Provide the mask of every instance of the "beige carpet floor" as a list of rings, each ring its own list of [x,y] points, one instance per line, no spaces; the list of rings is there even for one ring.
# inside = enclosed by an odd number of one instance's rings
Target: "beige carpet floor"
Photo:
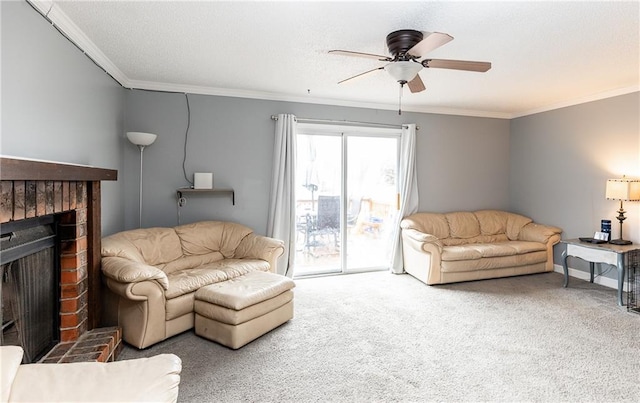
[[[533,402],[640,402],[640,316],[616,305],[615,290],[572,278],[568,289],[561,288],[562,275],[554,273],[428,287],[410,276],[379,272],[296,280],[294,319],[239,350],[234,351],[186,332],[142,351],[126,346],[120,360],[169,352],[177,354],[183,361],[179,402],[466,402],[487,401]]]

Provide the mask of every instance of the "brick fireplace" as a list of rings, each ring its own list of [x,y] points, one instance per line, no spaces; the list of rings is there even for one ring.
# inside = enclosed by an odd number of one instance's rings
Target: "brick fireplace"
[[[54,216],[58,224],[59,262],[60,275],[59,290],[59,345],[44,357],[46,362],[92,360],[103,361],[114,359],[120,345],[120,331],[116,328],[100,328],[101,314],[100,246],[101,234],[101,180],[117,180],[117,171],[106,169],[50,162],[4,158],[0,159],[0,225],[47,216]],[[97,340],[109,347],[97,348],[90,340]]]

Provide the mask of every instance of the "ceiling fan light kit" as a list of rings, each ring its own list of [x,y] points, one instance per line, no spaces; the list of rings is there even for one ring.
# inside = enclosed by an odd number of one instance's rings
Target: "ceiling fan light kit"
[[[402,84],[412,81],[417,75],[423,67],[420,63],[418,63],[411,61],[400,61],[387,64],[384,68],[395,80]]]
[[[372,69],[340,81],[342,83],[380,69],[384,69],[399,83],[401,92],[405,83],[409,88],[412,93],[422,92],[426,88],[419,75],[420,71],[424,68],[438,68],[479,72],[487,72],[491,67],[491,62],[484,62],[442,59],[423,59],[426,54],[451,41],[453,37],[445,33],[435,32],[424,32],[408,29],[391,32],[386,38],[387,48],[391,56],[385,56],[368,53],[343,50],[332,50],[328,53],[357,57],[362,57],[387,62],[385,66]]]

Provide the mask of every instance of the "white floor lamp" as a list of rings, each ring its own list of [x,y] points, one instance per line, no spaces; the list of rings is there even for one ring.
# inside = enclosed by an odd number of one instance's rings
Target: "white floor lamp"
[[[140,152],[140,170],[139,193],[139,226],[141,229],[142,225],[143,187],[143,154],[144,148],[154,143],[157,137],[157,135],[149,133],[139,132],[126,132],[128,140],[139,148]]]

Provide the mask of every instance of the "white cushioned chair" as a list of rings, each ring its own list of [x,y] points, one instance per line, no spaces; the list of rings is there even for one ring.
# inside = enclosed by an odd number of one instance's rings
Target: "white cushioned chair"
[[[0,346],[0,402],[177,402],[182,367],[180,358],[173,354],[162,354],[151,357],[105,363],[91,362],[47,364],[21,364],[23,356],[23,348],[16,346]]]

